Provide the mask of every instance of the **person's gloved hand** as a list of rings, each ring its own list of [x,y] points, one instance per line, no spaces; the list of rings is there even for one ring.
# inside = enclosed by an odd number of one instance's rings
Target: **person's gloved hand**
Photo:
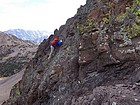
[[[62,42],[62,40],[59,41]]]

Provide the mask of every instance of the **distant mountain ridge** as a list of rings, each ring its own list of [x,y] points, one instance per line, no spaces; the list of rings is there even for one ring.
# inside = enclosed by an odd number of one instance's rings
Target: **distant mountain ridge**
[[[29,40],[33,42],[39,43],[43,41],[43,39],[47,39],[50,34],[50,33],[46,31],[42,31],[36,30],[38,31],[31,30],[17,29],[9,29],[11,30],[3,31],[8,34],[12,34],[16,36],[18,38],[24,40]]]
[[[0,32],[0,77],[10,76],[20,71],[27,65],[30,60],[31,59],[33,58],[38,46],[38,45],[33,43],[29,41],[25,41],[21,39],[19,39],[15,36],[10,34],[7,34],[3,32]]]

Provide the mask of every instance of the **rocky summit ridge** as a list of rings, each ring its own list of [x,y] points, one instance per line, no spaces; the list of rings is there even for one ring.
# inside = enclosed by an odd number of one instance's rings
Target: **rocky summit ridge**
[[[139,0],[87,0],[85,5],[80,7],[77,12],[75,16],[67,20],[65,25],[62,25],[59,29],[54,31],[54,35],[51,35],[48,39],[43,41],[39,46],[36,54],[34,58],[30,61],[28,66],[26,69],[22,80],[13,87],[10,97],[3,105],[140,105],[140,25],[140,4]],[[48,55],[50,51],[49,45],[50,41],[53,37],[58,37],[63,40],[63,45],[59,48],[54,51],[52,58],[48,60]]]

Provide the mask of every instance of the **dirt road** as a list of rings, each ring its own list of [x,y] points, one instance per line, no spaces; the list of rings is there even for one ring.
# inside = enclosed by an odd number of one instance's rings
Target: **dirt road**
[[[7,100],[10,94],[10,90],[11,90],[13,85],[16,84],[20,79],[21,81],[22,75],[23,77],[24,70],[22,70],[22,71],[12,76],[3,78],[0,78],[0,105],[6,100]]]

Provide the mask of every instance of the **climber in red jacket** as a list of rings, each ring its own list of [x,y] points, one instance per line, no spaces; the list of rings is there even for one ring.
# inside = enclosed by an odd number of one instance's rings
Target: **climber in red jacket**
[[[53,52],[55,48],[60,47],[58,46],[62,45],[62,40],[57,39],[59,38],[54,38],[51,42],[51,47],[50,45],[51,49],[48,59],[50,59]]]

